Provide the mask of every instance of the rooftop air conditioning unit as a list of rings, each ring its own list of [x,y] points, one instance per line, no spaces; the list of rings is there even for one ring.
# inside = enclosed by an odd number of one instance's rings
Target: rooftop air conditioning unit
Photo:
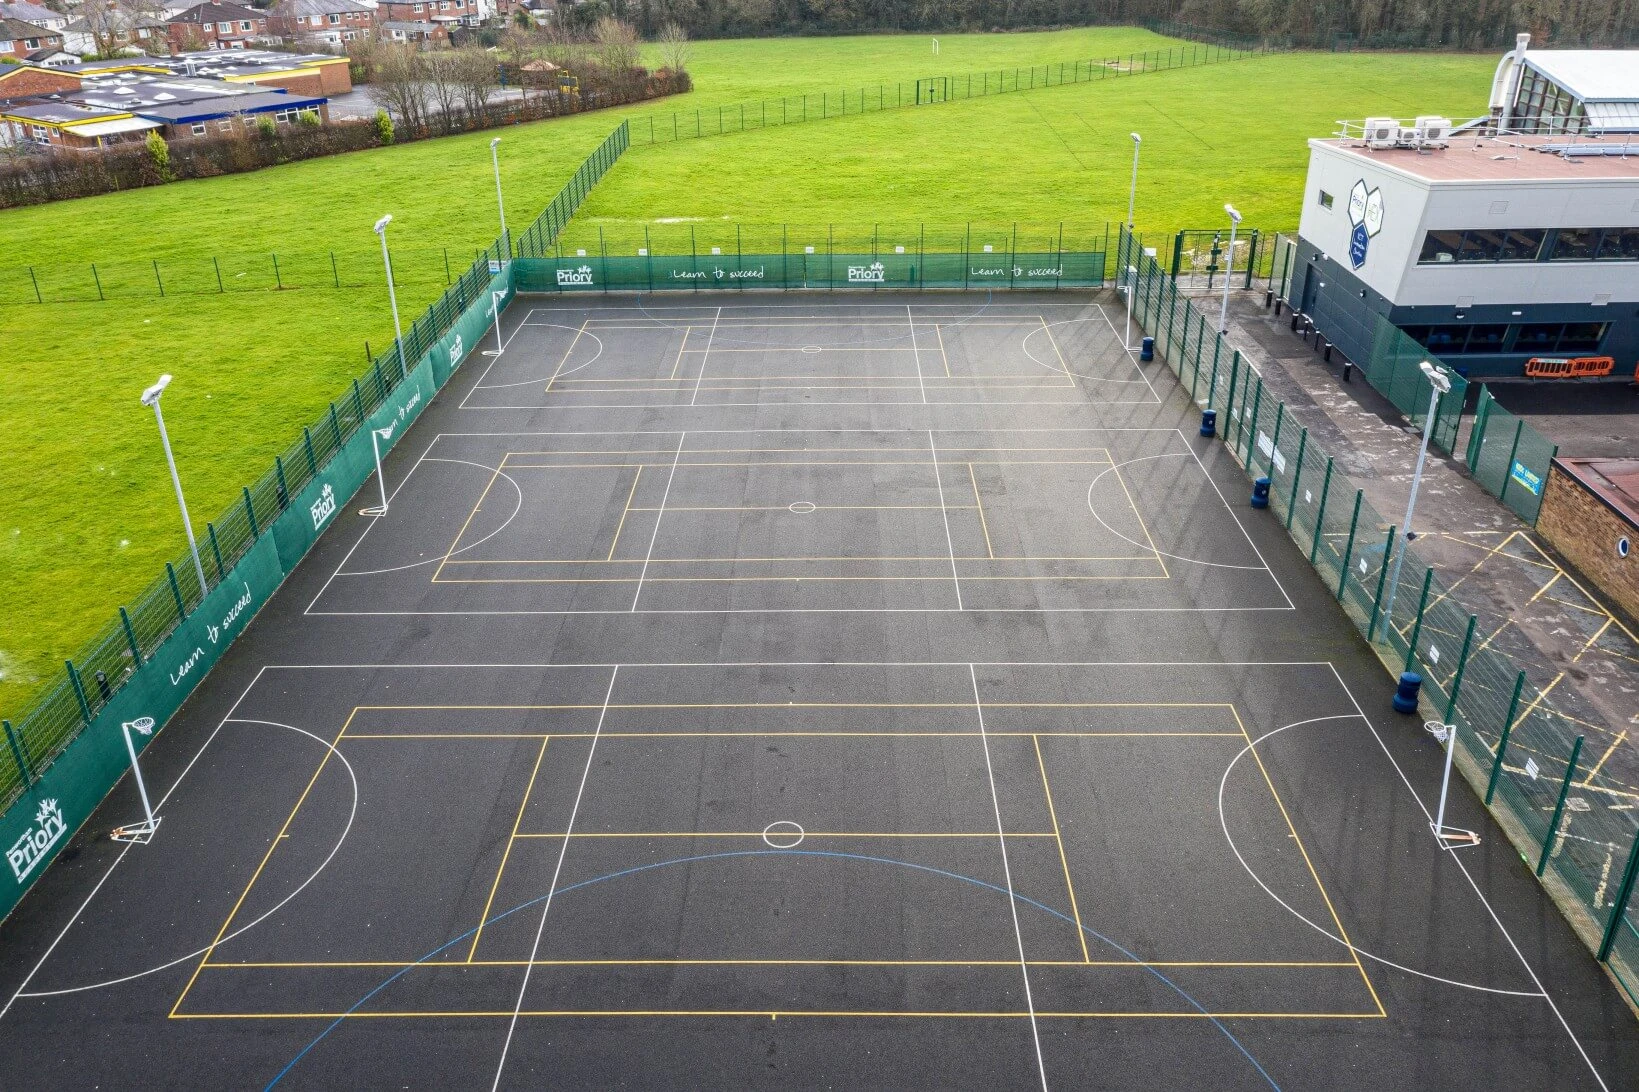
[[[1363,128],[1363,138],[1368,147],[1377,149],[1392,148],[1396,145],[1400,126],[1395,118],[1366,118]]]
[[[1415,119],[1415,137],[1418,147],[1442,148],[1447,146],[1452,128],[1452,121],[1444,116],[1422,115]]]

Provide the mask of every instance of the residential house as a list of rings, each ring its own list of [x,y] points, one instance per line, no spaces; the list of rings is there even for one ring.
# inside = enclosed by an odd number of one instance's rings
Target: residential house
[[[339,47],[348,42],[367,37],[376,23],[376,9],[360,0],[282,0],[267,11],[271,32],[288,41],[299,42],[318,42]]]
[[[268,18],[266,13],[232,3],[208,0],[171,17],[167,25],[168,42],[173,51],[179,52],[202,45],[207,49],[243,49],[269,38]]]
[[[13,18],[0,18],[0,58],[11,58],[20,60],[36,50],[60,50],[63,46],[62,35]]]
[[[377,9],[382,21],[415,22],[430,22],[442,25],[447,29],[452,26],[476,26],[483,22],[478,0],[377,0]]]
[[[73,64],[78,63],[81,59],[79,55],[55,48],[45,48],[31,52],[21,59],[24,64],[35,67],[46,68],[64,67]]]
[[[81,77],[73,73],[24,65],[0,67],[0,104],[39,96],[78,91],[82,83]]]
[[[380,34],[387,40],[395,42],[407,42],[419,44],[435,44],[448,41],[448,30],[445,25],[426,21],[410,21],[386,20],[379,24]]]
[[[167,37],[166,22],[112,7],[90,12],[71,22],[63,30],[64,50],[80,54],[123,53],[142,53],[151,48],[163,50]]]
[[[34,3],[22,2],[20,3],[0,3],[0,18],[17,19],[45,30],[59,32],[65,29],[71,17]]]

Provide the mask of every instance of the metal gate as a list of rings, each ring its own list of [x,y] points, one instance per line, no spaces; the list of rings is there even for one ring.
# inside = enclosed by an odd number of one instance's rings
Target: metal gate
[[[1227,228],[1182,230],[1175,237],[1172,266],[1172,278],[1180,291],[1208,291],[1221,288],[1224,276],[1232,276],[1234,288],[1250,288],[1260,261],[1261,232],[1256,228],[1238,230],[1234,242],[1234,254],[1230,254],[1230,233]]]
[[[944,75],[939,77],[921,78],[916,81],[917,105],[945,102],[949,97],[949,77]]]

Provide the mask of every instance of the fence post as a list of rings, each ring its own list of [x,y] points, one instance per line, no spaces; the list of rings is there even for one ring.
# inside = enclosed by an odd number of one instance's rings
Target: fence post
[[[1634,840],[1613,907],[1597,956],[1600,962],[1608,961],[1619,926],[1623,919],[1626,907],[1632,893],[1639,868],[1639,831],[1636,831]],[[8,735],[11,727],[8,721],[7,725]]]
[[[32,773],[19,739],[9,720],[4,720],[0,722],[3,727],[13,756],[22,777],[25,788],[31,788],[33,783]]]
[[[1432,565],[1425,569],[1425,576],[1416,617],[1410,637],[1404,671],[1411,672],[1415,665],[1417,640],[1419,640],[1433,575]],[[1386,624],[1392,628],[1392,618],[1386,620]]]
[[[342,444],[342,434],[337,413],[335,407],[334,402],[329,403],[329,417],[332,428],[334,445],[339,450]]]
[[[443,247],[443,258],[446,275],[446,285],[453,283],[449,262],[448,247]]]
[[[125,607],[119,606],[119,613],[124,633],[135,664],[137,668],[142,667],[143,661],[132,625]]]
[[[275,273],[276,281],[276,288],[282,290],[282,277],[280,271],[276,253],[270,252],[272,260],[273,269]]]
[[[91,263],[90,266],[96,286],[99,300],[106,300],[100,281],[100,278],[95,263]]]
[[[1453,720],[1477,622],[1477,617],[1471,614],[1457,666],[1453,677],[1449,699],[1444,719],[1446,723],[1454,723]]]
[[[1236,349],[1232,355],[1232,365],[1227,402],[1224,413],[1225,417],[1224,436],[1226,443],[1230,438],[1230,433],[1234,426],[1234,405],[1235,393],[1237,385],[1240,355]],[[1216,374],[1217,365],[1215,360],[1214,373]]]
[[[305,425],[303,430],[304,440],[304,449],[309,468],[310,478],[316,475],[317,469],[315,455],[312,442],[310,428]]]
[[[1579,735],[1574,742],[1564,779],[1557,800],[1552,820],[1544,841],[1542,853],[1535,872],[1539,878],[1543,875],[1557,836],[1570,786],[1573,780],[1584,737]]]
[[[36,298],[38,304],[43,304],[43,300],[32,264],[28,268]]]
[[[277,494],[280,510],[284,511],[288,506],[288,490],[285,473],[282,461],[282,456],[276,455],[275,464],[278,490]]]
[[[156,279],[156,283],[161,297],[165,297],[165,292],[157,260],[153,258],[152,263]]]
[[[358,379],[355,377],[352,381],[352,385],[355,408],[355,420],[361,428],[364,423],[364,412]]]
[[[1212,342],[1213,346],[1213,357],[1206,402],[1206,408],[1213,408],[1214,400],[1216,393],[1216,382],[1218,377],[1219,361],[1223,342],[1221,338],[1214,337]]]
[[[1273,477],[1275,470],[1274,461],[1278,446],[1284,416],[1285,402],[1280,402],[1277,411],[1277,417],[1272,435],[1271,450],[1268,468],[1268,474]]]
[[[173,597],[177,608],[179,621],[185,620],[186,614],[184,602],[172,563],[167,561],[166,568],[169,585],[173,593]]]
[[[250,492],[248,487],[242,487],[243,502],[253,534],[253,541],[259,538],[260,533],[255,514]]]
[[[1482,446],[1489,409],[1489,386],[1482,385],[1470,438],[1465,454],[1465,460],[1472,471],[1476,465],[1478,453]]]
[[[1522,669],[1518,674],[1510,703],[1500,733],[1498,747],[1489,780],[1484,802],[1489,807],[1492,802],[1499,776],[1503,766],[1504,758],[1522,693],[1526,680],[1526,674]]]
[[[219,585],[224,578],[225,572],[214,523],[207,522],[207,528],[217,572]]]
[[[219,293],[225,292],[221,274],[219,262],[217,257],[213,254],[212,258],[216,279],[218,283]]]
[[[1288,512],[1286,520],[1286,529],[1290,531],[1295,513],[1295,503],[1301,479],[1307,439],[1307,428],[1303,427],[1300,437],[1300,442],[1296,457],[1296,467],[1293,477],[1293,481],[1288,503]]]
[[[1380,566],[1379,579],[1375,590],[1366,638],[1369,644],[1373,640],[1380,609],[1385,580],[1394,549],[1394,544],[1397,527],[1391,526],[1387,532],[1383,562]]]
[[[1516,431],[1504,469],[1503,481],[1498,494],[1499,501],[1506,502],[1506,496],[1512,477],[1512,470],[1517,454],[1520,443],[1525,422],[1523,418],[1517,418]]]
[[[1341,565],[1339,586],[1336,594],[1337,602],[1342,603],[1350,571],[1350,562],[1352,558],[1352,549],[1355,538],[1358,517],[1363,497],[1363,491],[1357,489],[1357,493],[1350,525],[1350,529]]]
[[[1243,432],[1246,442],[1245,447],[1244,464],[1249,468],[1253,467],[1253,455],[1255,439],[1258,429],[1258,419],[1261,408],[1261,396],[1263,392],[1263,384],[1259,375],[1247,428]]]
[[[334,288],[339,289],[339,271],[337,267],[336,258],[333,250],[329,251],[332,267]]]

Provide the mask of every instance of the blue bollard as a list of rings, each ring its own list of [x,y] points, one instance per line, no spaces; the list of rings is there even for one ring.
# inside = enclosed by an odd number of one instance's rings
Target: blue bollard
[[[1139,358],[1141,362],[1150,362],[1154,360],[1154,338],[1150,336],[1142,337],[1140,357]]]
[[[1217,411],[1208,409],[1202,412],[1199,434],[1203,437],[1215,437],[1215,430]]]
[[[1422,681],[1421,676],[1413,671],[1400,674],[1396,693],[1392,703],[1395,711],[1404,714],[1412,714],[1417,711],[1419,694]]]
[[[1254,482],[1253,489],[1250,500],[1251,507],[1258,509],[1268,509],[1271,481],[1267,476],[1260,476]]]

